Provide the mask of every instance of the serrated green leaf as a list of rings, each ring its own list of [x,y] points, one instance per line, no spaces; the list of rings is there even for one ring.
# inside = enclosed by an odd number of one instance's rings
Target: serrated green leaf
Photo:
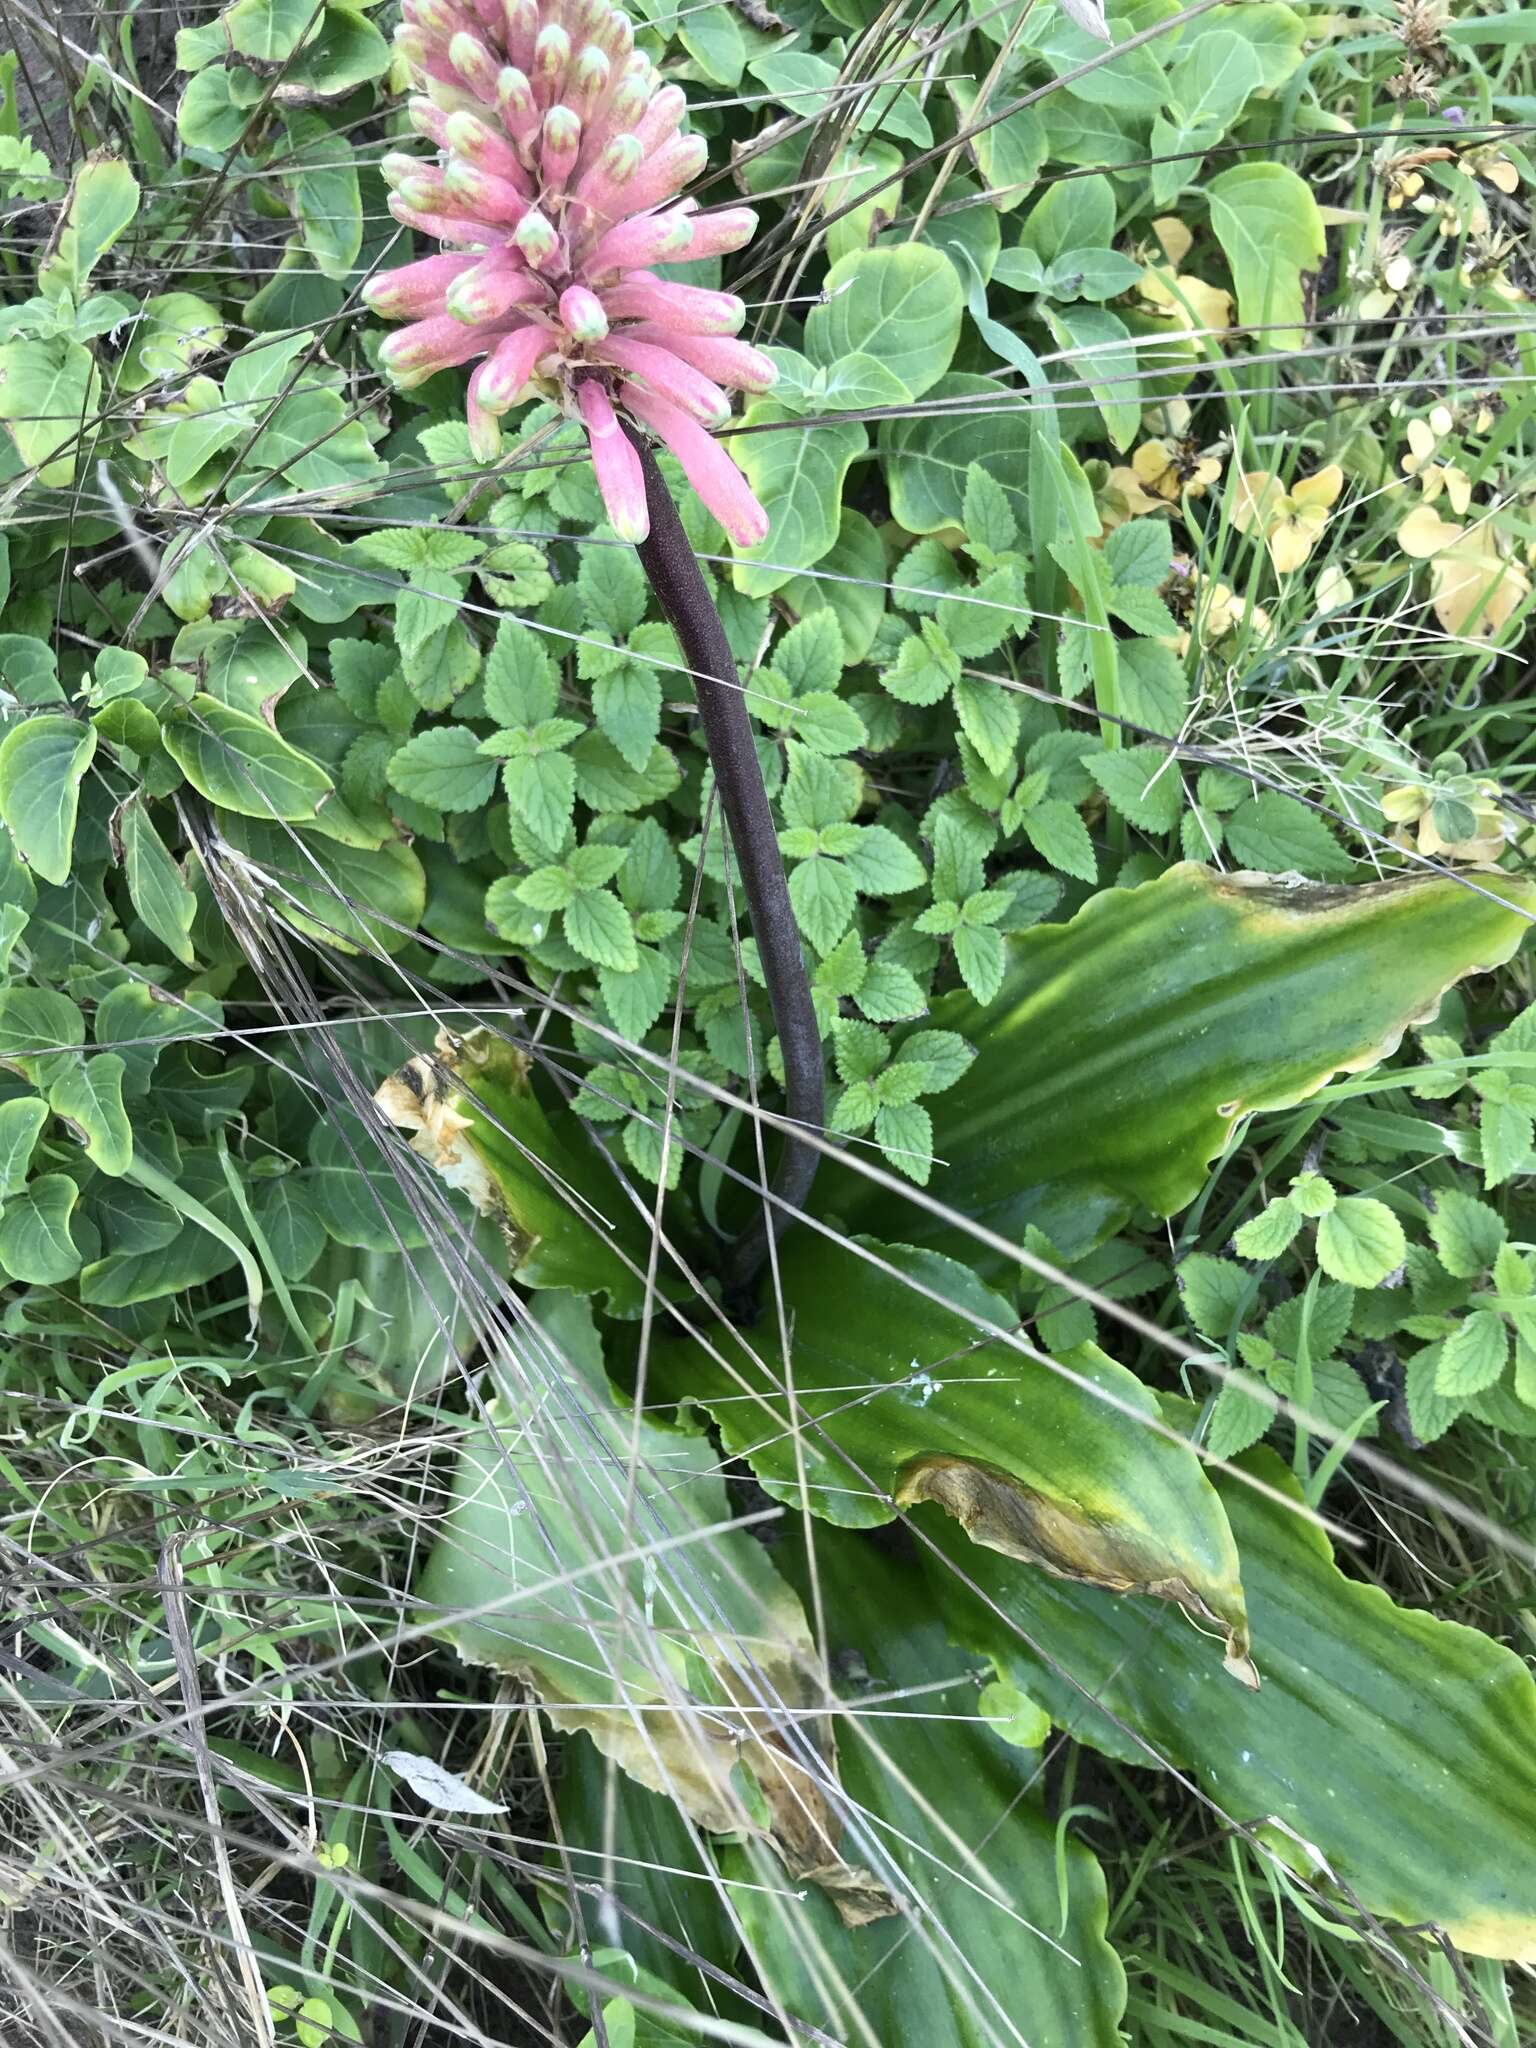
[[[388,783],[405,796],[440,810],[457,813],[475,810],[488,801],[496,785],[495,761],[481,756],[476,735],[465,726],[450,726],[422,732],[388,757]]]
[[[604,889],[593,889],[579,894],[566,908],[564,914],[565,936],[574,949],[595,964],[624,973],[632,971],[639,965],[633,929],[628,913],[615,895]]]
[[[1442,1395],[1465,1399],[1495,1384],[1502,1375],[1509,1357],[1509,1332],[1496,1309],[1476,1309],[1461,1319],[1440,1346],[1435,1375],[1436,1390]]]
[[[1401,1223],[1386,1205],[1371,1198],[1353,1196],[1340,1199],[1331,1211],[1319,1220],[1316,1245],[1319,1264],[1330,1277],[1356,1287],[1376,1287],[1403,1264],[1407,1246]]]

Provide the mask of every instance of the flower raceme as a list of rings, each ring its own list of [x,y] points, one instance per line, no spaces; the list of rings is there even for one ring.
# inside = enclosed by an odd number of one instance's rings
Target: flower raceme
[[[398,153],[383,160],[395,219],[443,245],[443,251],[374,278],[364,293],[379,315],[412,323],[386,339],[380,357],[395,383],[407,388],[446,368],[483,358],[469,380],[467,410],[472,449],[481,460],[498,453],[500,416],[527,396],[552,398],[586,427],[603,501],[616,533],[635,543],[650,531],[640,459],[622,427],[618,407],[673,452],[698,495],[737,544],[762,540],[768,520],[743,476],[710,432],[729,418],[732,391],[764,392],[775,379],[771,359],[736,338],[746,309],[734,295],[662,279],[651,265],[705,260],[743,247],[757,224],[745,208],[703,213],[678,193],[704,166],[706,145],[682,130],[687,101],[635,46],[633,24],[604,0],[406,0],[397,42],[424,88],[409,104],[413,124],[440,152],[437,163]]]

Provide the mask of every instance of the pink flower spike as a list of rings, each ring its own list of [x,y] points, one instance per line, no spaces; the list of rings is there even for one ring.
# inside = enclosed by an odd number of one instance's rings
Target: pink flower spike
[[[541,324],[530,323],[514,330],[497,343],[492,353],[471,378],[470,391],[475,401],[489,412],[500,415],[516,403],[532,377],[539,361],[555,340],[552,332]]]
[[[726,336],[736,334],[745,319],[745,306],[734,295],[643,275],[626,278],[602,294],[610,320],[633,319],[652,321],[683,334]]]
[[[565,290],[558,303],[561,324],[574,340],[585,343],[602,340],[608,334],[608,321],[601,299],[585,286],[573,285]]]
[[[682,411],[651,393],[626,383],[620,392],[627,409],[649,427],[677,458],[691,487],[737,546],[749,547],[765,539],[769,530],[768,516],[753,494],[743,474],[719,444]]]
[[[364,284],[361,295],[365,304],[384,318],[416,320],[445,312],[445,294],[449,286],[466,271],[476,267],[476,256],[466,253],[440,253],[377,275]]]
[[[633,544],[646,539],[650,526],[640,455],[627,439],[608,396],[596,378],[586,378],[577,387],[577,403],[589,437],[596,477],[608,516],[617,536]]]
[[[769,391],[777,381],[778,370],[771,358],[737,339],[721,336],[680,333],[664,327],[645,324],[623,331],[626,339],[651,342],[666,349],[724,389],[760,394]]]
[[[632,340],[622,334],[613,334],[592,348],[594,359],[616,365],[628,378],[639,381],[669,403],[679,407],[707,425],[718,425],[729,417],[730,403],[721,389],[667,348]]]

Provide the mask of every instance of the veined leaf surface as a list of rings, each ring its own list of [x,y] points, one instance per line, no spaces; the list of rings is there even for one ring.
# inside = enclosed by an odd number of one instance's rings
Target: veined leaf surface
[[[976,1542],[1056,1573],[1126,1592],[1162,1595],[1225,1630],[1229,1669],[1247,1681],[1246,1622],[1236,1554],[1220,1505],[1193,1451],[1162,1424],[1155,1400],[1133,1375],[1090,1345],[1055,1363],[1029,1358],[986,1329],[1013,1327],[1015,1311],[958,1263],[930,1252],[861,1240],[894,1274],[802,1229],[780,1251],[780,1277],[794,1332],[788,1362],[779,1347],[776,1320],[765,1315],[744,1338],[718,1330],[704,1343],[669,1345],[655,1366],[674,1398],[708,1407],[729,1452],[745,1457],[771,1495],[798,1504],[803,1474],[810,1512],[834,1523],[865,1528],[889,1522],[901,1506],[936,1499]]]
[[[949,2048],[1118,2048],[1126,1979],[1107,1939],[1105,1880],[1091,1852],[1068,1835],[1058,1864],[1056,1827],[1041,1805],[1039,1752],[1015,1749],[992,1732],[977,1710],[977,1667],[946,1645],[937,1607],[925,1608],[923,1577],[852,1534],[817,1531],[815,1569],[834,1663],[859,1672],[838,1722],[843,1788],[894,1869],[881,1868],[906,1907],[905,1917],[848,1929],[822,1901],[750,1881],[733,1892],[751,1956],[767,1987],[793,2015],[823,2028],[837,2041]],[[725,1857],[726,1874],[760,1878],[737,1851]],[[796,1542],[791,1577],[809,1589],[802,1547]],[[861,1713],[860,1693],[871,1695],[871,1712]]]
[[[828,1688],[801,1605],[752,1532],[736,1527],[709,1440],[634,1419],[612,1399],[588,1301],[562,1293],[542,1295],[523,1331],[519,1385],[489,1402],[486,1423],[470,1430],[461,1447],[452,1501],[417,1591],[429,1615],[467,1661],[494,1666],[528,1683],[558,1729],[581,1729],[640,1783],[674,1797],[702,1828],[769,1839],[792,1872],[825,1886],[855,1919],[894,1910],[874,1882],[840,1861],[829,1734],[816,1715]]]
[[[1129,1761],[1151,1764],[1155,1756],[1193,1773],[1227,1816],[1254,1826],[1285,1861],[1375,1915],[1409,1924],[1432,1921],[1471,1954],[1536,1960],[1536,1682],[1519,1657],[1475,1630],[1397,1605],[1380,1589],[1345,1577],[1321,1528],[1233,1475],[1216,1481],[1238,1541],[1260,1683],[1257,1692],[1214,1684],[1198,1644],[1153,1612],[1086,1587],[1009,1574],[1005,1566],[958,1544],[936,1519],[928,1529],[985,1598],[977,1600],[937,1558],[929,1572],[955,1638],[1013,1661],[1032,1695],[1071,1733]],[[1271,1488],[1294,1491],[1287,1470],[1273,1453],[1258,1449],[1240,1462]],[[1039,1661],[1002,1617],[1014,1617],[1042,1654]]]
[[[1393,1052],[1407,1027],[1433,1018],[1444,992],[1465,975],[1509,960],[1536,915],[1536,884],[1501,874],[1479,874],[1473,887],[1458,879],[1412,877],[1355,887],[1322,887],[1251,874],[1223,875],[1189,862],[1136,889],[1100,891],[1069,923],[1031,928],[1014,940],[1007,981],[986,1009],[961,991],[934,1005],[932,1024],[962,1033],[979,1051],[965,1075],[932,1105],[936,1166],[930,1191],[948,1205],[1016,1242],[1034,1220],[1067,1252],[1137,1204],[1166,1216],[1191,1202],[1242,1116],[1301,1103],[1339,1073],[1365,1071]],[[838,1168],[818,1186],[817,1206],[856,1227],[893,1229],[976,1259],[975,1241]]]

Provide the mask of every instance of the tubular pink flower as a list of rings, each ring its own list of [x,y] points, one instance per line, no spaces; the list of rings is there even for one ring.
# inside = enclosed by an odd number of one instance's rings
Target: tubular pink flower
[[[624,330],[626,337],[665,348],[724,389],[761,394],[771,389],[777,378],[777,367],[768,356],[740,341],[726,336],[690,334],[644,324]]]
[[[648,428],[678,455],[694,488],[741,545],[761,538],[767,522],[738,468],[706,431],[728,418],[730,390],[765,391],[774,377],[770,358],[734,339],[746,310],[731,294],[674,283],[648,266],[708,259],[743,247],[757,225],[751,210],[737,207],[706,213],[678,193],[704,168],[706,144],[686,131],[687,99],[635,45],[633,24],[607,0],[405,0],[395,45],[418,80],[409,119],[428,147],[422,158],[394,153],[382,165],[394,218],[444,246],[439,253],[372,280],[363,297],[380,316],[412,323],[382,345],[380,364],[402,386],[483,357],[469,380],[466,408],[473,452],[488,461],[500,445],[500,416],[531,395],[553,398],[589,435],[598,484],[615,531],[638,544],[649,533],[641,458],[627,436],[621,413]]]
[[[650,530],[643,475],[638,453],[626,438],[608,395],[596,379],[589,377],[577,387],[577,404],[589,436],[597,480],[611,524],[619,537],[634,544],[645,539]]]
[[[437,254],[380,274],[370,279],[361,292],[364,302],[384,319],[417,320],[445,311],[445,295],[450,285],[467,271],[478,268],[479,259],[467,252]]]
[[[603,292],[604,304],[610,319],[632,319],[653,322],[681,333],[704,335],[735,335],[743,324],[746,307],[734,295],[656,278],[643,274],[627,278]]]
[[[616,366],[628,381],[636,381],[707,425],[720,425],[729,416],[730,404],[723,391],[681,358],[673,349],[631,339],[626,333],[613,333],[591,349],[595,360]]]
[[[737,545],[750,546],[766,537],[769,527],[768,515],[752,493],[746,479],[718,442],[682,410],[638,387],[627,383],[619,389],[626,410],[648,427],[677,458],[691,487]]]

